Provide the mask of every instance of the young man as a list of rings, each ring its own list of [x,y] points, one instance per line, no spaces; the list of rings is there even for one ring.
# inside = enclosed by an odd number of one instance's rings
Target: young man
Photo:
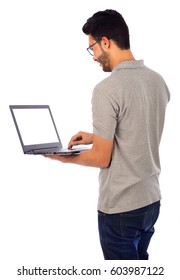
[[[98,217],[100,240],[105,260],[123,260],[148,259],[147,249],[151,238],[154,232],[154,226],[159,214],[161,196],[158,179],[160,171],[159,146],[164,124],[166,106],[170,97],[168,89],[162,77],[144,65],[143,60],[136,61],[130,49],[128,27],[123,18],[116,10],[106,10],[95,13],[83,26],[83,32],[89,37],[89,45],[88,50],[93,57],[94,61],[98,62],[104,71],[112,72],[110,76],[98,84],[94,89],[92,103],[93,133],[79,132],[70,139],[69,148],[81,144],[92,144],[92,149],[77,156],[66,157],[53,155],[48,157],[66,163],[73,163],[88,166],[92,166],[101,168],[100,172],[99,183]]]

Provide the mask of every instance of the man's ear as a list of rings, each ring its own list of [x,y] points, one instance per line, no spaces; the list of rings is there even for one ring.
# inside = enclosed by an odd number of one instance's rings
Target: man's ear
[[[107,37],[103,36],[101,42],[101,44],[104,49],[108,49],[110,46],[110,41]]]

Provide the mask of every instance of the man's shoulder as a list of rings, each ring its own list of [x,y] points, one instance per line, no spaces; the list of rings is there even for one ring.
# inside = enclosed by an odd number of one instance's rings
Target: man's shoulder
[[[94,91],[101,92],[101,91],[105,92],[109,92],[113,89],[114,85],[114,83],[116,79],[114,76],[115,75],[111,75],[102,80],[98,83],[96,85],[94,89]]]

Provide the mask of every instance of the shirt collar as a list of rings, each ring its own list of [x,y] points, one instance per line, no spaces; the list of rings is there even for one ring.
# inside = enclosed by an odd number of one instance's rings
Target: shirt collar
[[[132,69],[145,67],[144,62],[144,60],[133,60],[129,61],[126,61],[122,62],[114,67],[112,71],[112,74],[117,71],[121,69]]]

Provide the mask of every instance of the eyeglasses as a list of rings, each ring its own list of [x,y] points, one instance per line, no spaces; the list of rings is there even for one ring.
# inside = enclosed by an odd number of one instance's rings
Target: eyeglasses
[[[93,46],[99,42],[100,41],[97,41],[91,45],[87,48],[87,52],[88,51],[90,55],[94,56]]]

